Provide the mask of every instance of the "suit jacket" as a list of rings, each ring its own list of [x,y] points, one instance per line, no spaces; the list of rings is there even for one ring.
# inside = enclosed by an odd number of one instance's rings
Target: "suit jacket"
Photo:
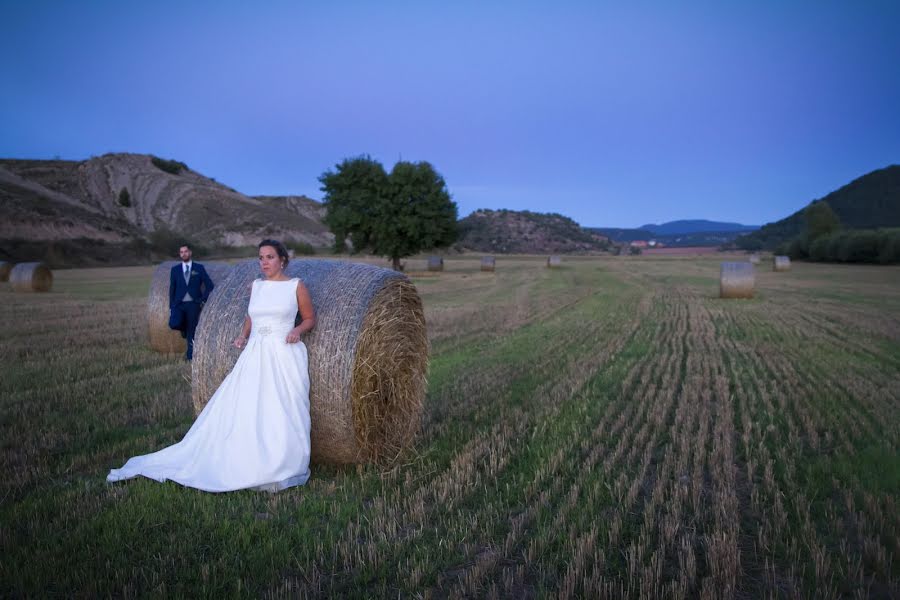
[[[179,263],[173,266],[170,273],[170,289],[169,294],[170,310],[179,304],[187,292],[197,302],[205,303],[214,287],[213,283],[202,264],[193,261],[189,281],[185,282],[183,270],[183,263]]]

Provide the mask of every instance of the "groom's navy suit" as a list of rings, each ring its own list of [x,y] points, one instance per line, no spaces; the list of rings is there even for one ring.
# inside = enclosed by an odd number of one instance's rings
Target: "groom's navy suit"
[[[214,286],[203,265],[193,262],[189,274],[186,278],[184,271],[184,262],[173,265],[170,275],[170,289],[169,293],[170,317],[169,324],[170,328],[181,331],[183,336],[187,338],[187,347],[186,358],[191,361],[192,357],[194,336],[199,319],[202,306],[207,300]]]

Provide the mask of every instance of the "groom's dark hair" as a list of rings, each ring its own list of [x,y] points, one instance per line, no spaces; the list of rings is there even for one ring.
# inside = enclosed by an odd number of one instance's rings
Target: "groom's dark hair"
[[[281,259],[283,263],[283,268],[287,266],[289,262],[289,255],[287,249],[283,243],[277,240],[269,239],[264,239],[258,244],[258,249],[264,246],[270,246],[274,248]]]

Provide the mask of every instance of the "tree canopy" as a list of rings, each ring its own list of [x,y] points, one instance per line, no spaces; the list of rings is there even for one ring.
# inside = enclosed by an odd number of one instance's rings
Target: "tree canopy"
[[[398,161],[388,175],[381,163],[367,156],[346,159],[319,177],[325,195],[323,201],[327,211],[324,221],[335,236],[335,246],[338,251],[345,250],[348,237],[355,252],[366,251],[391,258],[395,269],[400,269],[400,259],[428,249],[448,246],[457,240],[457,208],[446,188],[445,179],[427,162]]]
[[[821,200],[811,203],[804,211],[804,217],[806,229],[805,233],[808,241],[811,242],[821,237],[829,235],[840,229],[841,224],[839,218],[826,201]]]

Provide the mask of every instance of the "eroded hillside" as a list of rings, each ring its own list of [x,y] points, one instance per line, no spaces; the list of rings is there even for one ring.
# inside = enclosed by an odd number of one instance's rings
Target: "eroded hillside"
[[[324,210],[319,202],[300,196],[276,197],[244,195],[175,161],[163,161],[144,154],[108,154],[84,161],[42,160],[0,160],[0,195],[4,216],[0,229],[0,245],[8,258],[25,260],[33,257],[17,256],[18,249],[52,241],[58,245],[93,240],[100,246],[139,244],[161,231],[184,236],[207,247],[255,245],[262,237],[273,237],[323,247],[333,244],[333,237],[321,220]]]

